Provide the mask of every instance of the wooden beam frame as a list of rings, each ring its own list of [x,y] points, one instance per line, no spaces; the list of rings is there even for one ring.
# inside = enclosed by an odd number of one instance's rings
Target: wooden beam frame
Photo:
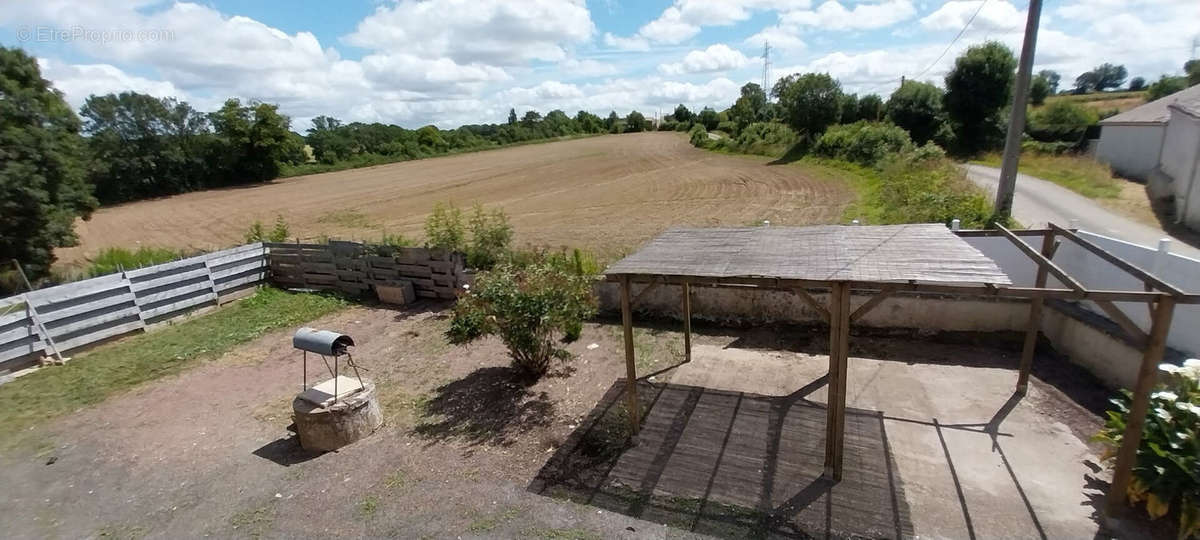
[[[829,304],[830,322],[830,344],[827,409],[826,440],[824,463],[824,475],[836,482],[842,479],[848,358],[848,344],[850,321],[850,288],[845,282],[833,282]]]
[[[963,238],[982,237],[991,237],[1002,236],[1005,234],[996,229],[963,229],[961,230],[953,231],[956,235]],[[1051,229],[1019,229],[1015,230],[1010,230],[1011,233],[1018,236],[1040,236],[1047,232],[1051,232]]]
[[[1079,236],[1073,232],[1051,223],[1050,226],[1054,231],[1101,258],[1144,282],[1176,297],[1178,302],[1179,297],[1192,296],[1135,265],[1109,252],[1103,248]]]
[[[1126,496],[1142,435],[1148,409],[1150,393],[1157,381],[1157,371],[1166,347],[1166,339],[1171,323],[1176,303],[1174,297],[1163,294],[1155,307],[1147,343],[1140,365],[1121,446],[1118,451],[1111,484],[1105,500],[1105,514],[1109,517],[1116,517],[1125,507]]]
[[[684,345],[685,363],[692,361],[691,332],[691,298],[690,284],[684,282],[681,286],[681,313],[683,321],[684,337]]]
[[[632,317],[630,295],[630,288],[631,284],[628,276],[623,276],[621,283],[621,304],[626,366],[626,403],[632,437],[636,437],[640,428],[640,409],[637,396],[637,381],[632,323]]]
[[[860,319],[884,300],[891,296],[897,289],[893,286],[884,286],[879,292],[862,304],[849,316],[849,321],[852,323]]]
[[[1085,291],[1086,289],[1066,272],[1053,263],[1045,254],[1051,253],[1053,244],[1053,233],[1045,233],[1042,252],[1038,252],[1007,229],[999,225],[995,225],[1003,234],[1024,253],[1035,261],[1039,266],[1039,275],[1042,270],[1046,270],[1069,288],[1076,291]],[[1045,279],[1039,284],[1034,285],[1038,288],[1043,288],[1045,284]]]
[[[631,300],[631,304],[635,304],[658,286],[662,282],[658,280],[652,281],[641,291]]]
[[[1122,311],[1113,303],[1109,301],[1096,301],[1095,303],[1115,322],[1136,342],[1138,346],[1144,346],[1148,340],[1148,335]],[[1154,307],[1152,304],[1148,304],[1153,312]]]
[[[806,303],[810,308],[814,310],[821,319],[828,324],[831,322],[831,312],[823,306],[804,289],[802,288],[791,288],[790,291]]]
[[[1022,351],[1018,369],[1018,380],[1016,388],[1016,394],[1024,395],[1027,391],[1028,383],[1036,348],[1041,323],[1044,298],[1030,298],[1030,308]],[[1035,287],[1040,289],[1045,286],[1052,263],[1048,265],[1039,265],[1035,279]],[[1047,231],[1043,233],[1042,252],[1043,256],[1052,255],[1054,249],[1054,236],[1051,231]],[[1027,246],[1024,242],[1013,236],[1008,237],[1021,246]]]

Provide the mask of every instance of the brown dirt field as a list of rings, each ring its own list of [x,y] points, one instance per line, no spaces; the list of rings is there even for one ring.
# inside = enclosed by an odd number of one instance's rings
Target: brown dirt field
[[[835,222],[855,195],[833,172],[800,165],[770,165],[767,158],[725,155],[696,149],[679,133],[646,133],[599,137],[526,146],[285,179],[257,186],[204,191],[104,208],[76,226],[81,245],[56,252],[62,263],[70,265],[94,256],[104,247],[145,245],[207,250],[239,244],[248,226],[257,218],[269,227],[277,214],[284,215],[293,235],[302,238],[328,237],[365,240],[378,239],[383,231],[420,237],[425,217],[436,202],[450,201],[463,207],[478,203],[508,212],[519,244],[587,247],[606,257],[618,255],[673,225],[741,225],[762,220],[797,225]]]

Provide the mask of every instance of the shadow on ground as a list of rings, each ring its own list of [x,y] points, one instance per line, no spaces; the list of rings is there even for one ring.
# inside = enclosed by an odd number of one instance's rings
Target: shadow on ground
[[[432,397],[418,412],[426,419],[414,427],[414,433],[433,442],[457,437],[472,445],[488,444],[506,446],[515,442],[515,438],[532,428],[550,425],[555,407],[546,392],[535,392],[530,389],[531,383],[536,382],[511,367],[482,367],[464,377],[437,388]]]
[[[904,537],[913,534],[902,486],[888,444],[882,414],[873,411],[847,410],[845,476],[838,484],[822,478],[826,408],[804,398],[826,383],[823,376],[789,396],[773,397],[682,385],[639,382],[639,401],[644,417],[636,445],[631,442],[622,379],[613,385],[585,420],[544,466],[528,488],[532,492],[577,502],[699,533],[731,538],[807,538],[818,536]]]

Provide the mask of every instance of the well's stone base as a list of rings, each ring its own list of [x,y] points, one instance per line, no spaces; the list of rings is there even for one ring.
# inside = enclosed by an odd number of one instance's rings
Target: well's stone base
[[[294,419],[301,446],[306,450],[321,451],[331,451],[350,444],[371,434],[383,423],[382,412],[377,400],[374,383],[364,379],[364,389],[354,394],[340,399],[336,403],[323,408],[298,397],[293,400]]]

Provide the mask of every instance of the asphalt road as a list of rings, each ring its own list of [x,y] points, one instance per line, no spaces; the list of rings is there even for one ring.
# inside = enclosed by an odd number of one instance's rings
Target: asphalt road
[[[1155,248],[1160,239],[1172,237],[1161,229],[1143,224],[1117,214],[1101,206],[1092,200],[1051,182],[1024,174],[1018,174],[1013,205],[1013,217],[1026,227],[1041,227],[1050,221],[1065,227],[1074,219],[1080,229]],[[999,181],[1000,169],[974,164],[965,164],[964,168],[972,181],[986,190],[994,197]],[[1174,238],[1170,252],[1200,260],[1200,250]]]

